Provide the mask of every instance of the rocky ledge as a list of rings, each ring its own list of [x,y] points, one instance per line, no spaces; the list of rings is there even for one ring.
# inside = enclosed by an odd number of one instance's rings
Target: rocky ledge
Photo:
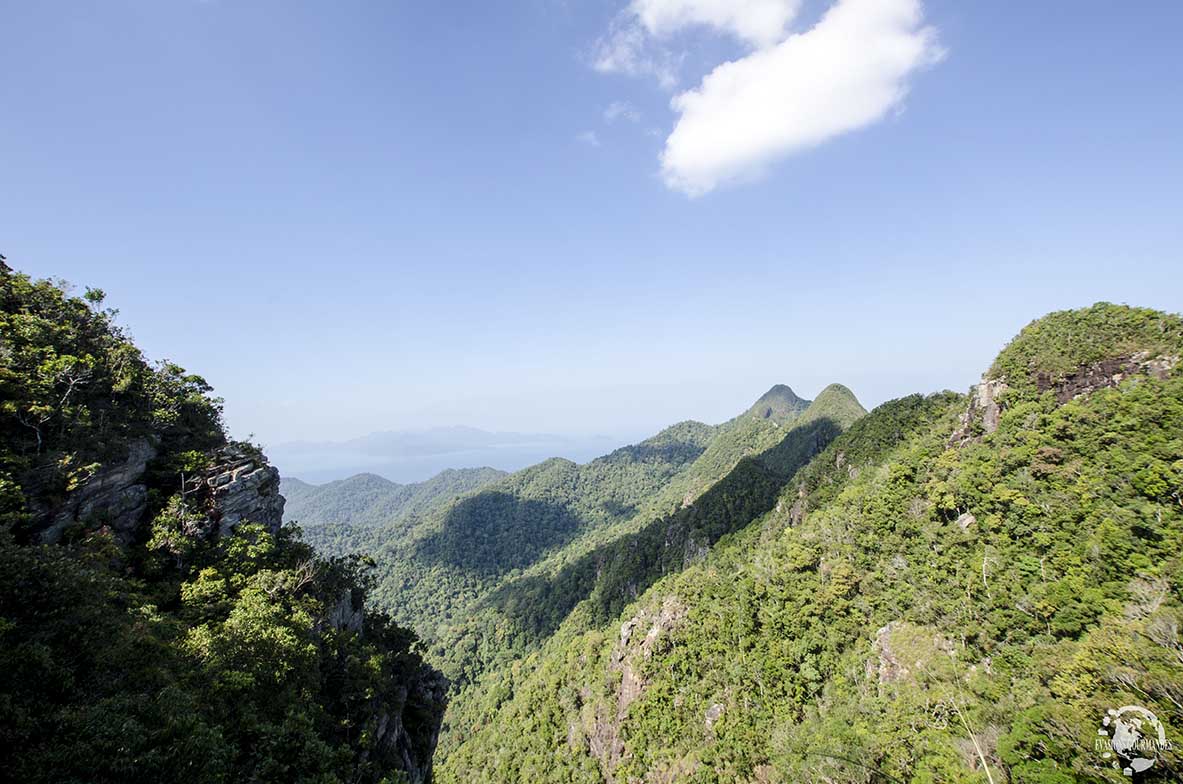
[[[157,448],[149,438],[140,438],[128,444],[126,457],[102,468],[70,493],[56,507],[37,510],[33,527],[42,543],[55,543],[61,540],[66,530],[75,525],[108,526],[124,544],[134,542],[146,530],[149,499],[147,476],[150,464],[157,456]],[[210,468],[183,483],[185,494],[190,500],[200,500],[199,507],[204,510],[204,518],[194,532],[209,535],[216,530],[219,536],[227,535],[240,523],[246,521],[258,523],[274,534],[282,525],[285,500],[279,491],[280,474],[261,453],[247,445],[230,444],[212,453]]]
[[[247,521],[262,525],[273,534],[282,527],[285,498],[279,493],[280,477],[278,470],[269,464],[261,453],[242,444],[232,444],[217,451],[214,455],[214,464],[198,480],[209,497],[209,514],[211,521],[217,524],[220,536],[228,535],[240,522]]]
[[[1057,375],[1040,372],[1032,375],[1038,392],[1051,392],[1060,404],[1102,389],[1115,387],[1131,377],[1144,376],[1160,379],[1166,379],[1179,363],[1179,356],[1153,356],[1147,352],[1138,352],[1127,356],[1115,357],[1095,363],[1081,366],[1072,373]],[[985,378],[972,389],[969,404],[961,419],[960,426],[952,435],[949,442],[951,446],[967,443],[981,435],[996,432],[1005,406],[1005,396],[1010,389],[1005,380]]]

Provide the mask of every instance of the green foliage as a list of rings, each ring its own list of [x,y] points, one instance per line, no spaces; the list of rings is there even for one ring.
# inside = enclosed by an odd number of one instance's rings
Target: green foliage
[[[312,485],[293,479],[284,479],[281,490],[287,500],[285,518],[299,522],[306,531],[325,525],[344,525],[352,527],[384,526],[384,536],[396,536],[404,530],[404,523],[411,524],[437,506],[490,485],[506,476],[505,472],[490,468],[448,469],[422,483],[398,484],[372,474],[362,474],[321,485]],[[326,542],[334,538],[336,532],[325,532]]]
[[[658,578],[700,558],[721,536],[741,528],[773,506],[785,482],[840,431],[866,413],[848,389],[833,384],[812,403],[801,400],[785,388],[775,388],[748,412],[716,428],[689,421],[674,425],[650,439],[581,466],[554,459],[515,474],[460,499],[380,527],[363,524],[318,526],[310,535],[323,552],[372,552],[377,562],[375,595],[399,620],[413,626],[430,642],[432,658],[455,684],[451,725],[442,742],[446,745],[465,733],[461,728],[481,715],[490,685],[481,679],[530,653],[571,616],[591,625],[612,616]]]
[[[438,494],[435,501],[381,526],[368,525],[359,517],[353,525],[320,525],[309,532],[310,539],[325,553],[369,552],[376,560],[377,583],[374,594],[378,603],[427,639],[448,650],[447,663],[460,664],[465,648],[456,638],[466,633],[456,627],[494,587],[584,536],[634,518],[644,506],[702,453],[715,430],[699,423],[680,423],[637,445],[625,447],[582,466],[556,458],[502,478],[457,499]],[[449,675],[459,675],[465,668],[451,667]]]
[[[1045,384],[1054,384],[1080,369],[1108,360],[1141,354],[1148,358],[1171,357],[1177,362],[1183,354],[1183,320],[1177,315],[1146,309],[1103,303],[1079,310],[1054,312],[1030,324],[1000,353],[987,374],[990,378],[1005,379],[1009,386],[1020,393],[1030,394],[1036,391],[1041,377]]]
[[[448,719],[456,735],[438,773],[442,782],[576,781],[809,782],[1043,782],[1124,780],[1092,748],[1105,709],[1135,703],[1155,711],[1173,738],[1183,726],[1183,646],[1177,632],[1183,616],[1183,377],[1136,377],[1059,405],[1052,395],[1011,398],[997,432],[953,449],[948,444],[969,401],[956,395],[906,398],[883,406],[853,425],[785,486],[778,504],[751,524],[723,537],[704,558],[667,574],[607,624],[581,604],[536,653],[484,676],[473,695],[461,695]],[[1136,312],[1105,321],[1126,325],[1108,339],[1123,351],[1161,351],[1157,338],[1138,331],[1149,321]],[[1164,781],[1183,777],[1177,757],[1167,752],[1153,769]],[[1028,344],[1023,372],[1047,373],[1037,359],[1051,350]],[[1086,311],[1076,329],[1092,326],[1095,310]],[[1053,335],[1072,333],[1062,318]]]
[[[20,486],[26,497],[22,512],[10,511],[2,522],[16,526],[26,518],[23,511],[44,509],[87,480],[101,464],[121,459],[132,440],[147,437],[157,441],[162,458],[150,470],[149,483],[158,507],[175,488],[175,473],[167,462],[175,454],[207,451],[225,442],[221,421],[221,400],[210,397],[207,382],[168,362],[153,368],[113,322],[114,311],[101,309],[102,292],[92,292],[84,299],[69,296],[61,285],[0,269],[0,444],[0,476]]]
[[[0,771],[2,779],[26,782],[375,782],[398,780],[405,753],[427,762],[441,711],[442,680],[422,662],[415,637],[380,614],[360,612],[372,582],[363,559],[319,557],[293,527],[273,532],[241,522],[232,535],[221,538],[205,515],[177,493],[183,478],[209,466],[209,450],[226,443],[217,401],[205,381],[167,362],[153,369],[112,322],[114,312],[101,310],[102,292],[88,291],[84,299],[69,297],[57,283],[31,280],[0,265]],[[110,464],[119,464],[138,440],[149,442],[156,454],[144,477],[150,501],[142,531],[122,543],[98,520],[83,520],[60,545],[36,544],[36,533],[63,498]],[[396,742],[378,730],[396,717],[406,734]]]
[[[288,528],[275,538],[257,526],[242,526],[234,536],[206,549],[186,575],[168,585],[129,578],[123,552],[103,533],[69,546],[17,545],[7,535],[0,542],[0,716],[0,757],[7,775],[24,782],[76,780],[90,782],[375,781],[395,767],[373,735],[375,716],[406,701],[405,684],[424,677],[422,661],[412,652],[413,638],[381,616],[368,616],[364,636],[327,627],[324,621],[340,601],[354,602],[350,589],[358,584],[355,563],[322,560]]]

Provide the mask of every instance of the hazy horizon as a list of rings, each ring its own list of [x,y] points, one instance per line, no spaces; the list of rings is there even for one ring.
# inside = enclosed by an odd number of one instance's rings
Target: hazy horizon
[[[13,121],[0,126],[0,250],[17,270],[105,289],[125,326],[152,359],[168,358],[205,377],[225,399],[230,432],[271,444],[462,424],[490,430],[636,437],[683,419],[723,422],[776,382],[810,398],[832,381],[848,385],[867,408],[908,393],[968,389],[1017,330],[1045,313],[1104,300],[1181,311],[1183,111],[1173,53],[1183,7],[1159,2],[1120,14],[1103,4],[1041,5],[1008,10],[940,0],[773,3],[778,15],[719,14],[715,3],[528,3],[493,6],[118,1],[93,5],[8,4],[6,53],[22,77],[0,79],[0,97]],[[828,57],[848,72],[812,68],[814,57]],[[830,76],[827,90],[812,90],[809,74]]]
[[[445,470],[488,467],[511,472],[554,457],[565,458],[581,464],[623,445],[618,438],[606,435],[566,436],[557,434],[493,432],[467,426],[452,426],[403,431],[379,431],[344,440],[287,442],[264,446],[269,458],[285,478],[296,478],[311,484],[320,484],[361,474],[374,474],[401,484],[425,481]]]

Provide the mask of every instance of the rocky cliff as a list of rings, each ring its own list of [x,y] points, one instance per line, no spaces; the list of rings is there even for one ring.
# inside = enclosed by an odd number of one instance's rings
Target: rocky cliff
[[[201,512],[190,522],[186,534],[203,540],[231,536],[238,524],[256,523],[275,536],[282,528],[285,499],[280,493],[280,473],[263,454],[248,444],[231,443],[209,453],[207,467],[182,482],[188,506]],[[42,543],[58,543],[71,525],[84,528],[107,527],[124,545],[144,540],[149,523],[149,466],[159,453],[152,439],[140,438],[126,447],[126,458],[96,470],[91,478],[69,493],[57,507],[42,509],[35,522]],[[447,698],[448,682],[441,674],[423,665],[416,675],[391,692],[370,700],[370,721],[374,728],[374,750],[364,754],[382,769],[400,770],[410,784],[426,784],[431,781],[432,762]],[[346,589],[338,602],[329,609],[323,625],[364,637],[366,612],[360,592]]]
[[[71,526],[108,526],[122,543],[128,544],[144,536],[149,521],[145,519],[149,509],[149,464],[159,455],[155,439],[143,436],[125,446],[126,457],[98,467],[91,477],[72,490],[57,505],[41,504],[31,525],[43,543],[57,543]],[[199,499],[205,516],[195,529],[207,536],[215,530],[222,536],[228,535],[242,521],[258,523],[274,534],[283,524],[284,497],[279,493],[280,472],[268,463],[266,457],[246,444],[233,443],[209,453],[208,466],[195,477],[183,481],[186,497]]]
[[[414,634],[366,608],[367,566],[356,558],[321,558],[294,528],[284,526],[279,472],[256,447],[227,438],[220,403],[205,380],[171,363],[149,363],[119,327],[97,291],[75,299],[53,281],[35,281],[0,263],[0,706],[0,778],[28,782],[86,781],[98,784],[181,779],[198,784],[232,781],[429,782],[448,687],[445,679],[422,660]]]

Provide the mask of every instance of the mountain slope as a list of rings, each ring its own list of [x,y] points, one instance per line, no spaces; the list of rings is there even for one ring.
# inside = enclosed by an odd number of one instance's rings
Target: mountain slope
[[[447,682],[422,662],[414,636],[364,607],[366,578],[357,560],[319,558],[294,529],[282,528],[278,473],[253,445],[229,442],[222,426],[220,403],[203,380],[170,363],[150,366],[102,308],[100,292],[73,299],[55,284],[14,273],[0,261],[0,766],[2,779],[25,782],[329,782],[429,781]]]
[[[810,401],[802,399],[788,386],[783,384],[776,384],[755,402],[745,415],[756,418],[772,420],[782,425],[789,423],[809,407]]]
[[[637,445],[625,447],[583,465],[556,458],[509,475],[473,493],[435,507],[401,524],[376,526],[360,530],[328,525],[313,531],[319,545],[329,553],[368,552],[376,559],[378,580],[374,595],[402,621],[410,624],[429,640],[440,639],[442,627],[463,616],[471,602],[489,592],[506,574],[525,567],[587,531],[634,515],[638,506],[699,456],[714,434],[713,427],[685,421]]]
[[[702,512],[695,500],[749,456],[763,454],[770,467],[793,422],[815,422],[814,430],[797,432],[801,444],[824,443],[864,411],[847,389],[834,384],[813,403],[796,398],[773,417],[741,415],[716,428],[691,421],[672,426],[652,438],[581,466],[555,459],[514,474],[425,517],[399,536],[389,526],[361,532],[335,527],[314,530],[317,543],[329,552],[365,551],[374,555],[378,565],[377,598],[390,597],[396,617],[417,629],[431,645],[433,658],[459,687],[473,682],[489,668],[505,665],[540,644],[573,606],[589,596],[596,584],[592,571],[615,549],[665,524],[682,508],[681,519]],[[690,536],[697,536],[709,545],[710,535],[689,524],[677,523]],[[777,386],[762,400],[787,400],[792,392]],[[761,467],[762,480],[775,487],[774,472],[789,469]],[[800,462],[800,455],[786,453],[785,460]]]
[[[487,696],[501,692],[506,672],[518,668],[517,658],[528,654],[562,626],[567,633],[600,625],[664,575],[680,571],[702,560],[721,537],[743,528],[775,505],[780,489],[839,434],[866,413],[852,394],[842,385],[831,385],[795,419],[795,425],[780,431],[780,441],[762,452],[745,456],[703,494],[677,508],[622,531],[576,557],[573,553],[554,571],[539,570],[505,582],[471,609],[462,626],[452,628],[439,645],[441,664],[459,686],[445,721],[441,750],[445,754],[487,720]],[[466,652],[462,660],[446,654],[457,650]],[[485,644],[491,638],[501,642],[497,647]]]
[[[306,530],[332,523],[360,526],[395,525],[410,517],[424,514],[434,506],[479,489],[505,477],[505,472],[490,468],[448,469],[423,482],[400,485],[373,474],[362,474],[320,485],[312,485],[296,479],[285,479],[281,487],[287,499],[286,519],[299,523]]]
[[[702,560],[659,580],[610,623],[601,624],[581,606],[535,655],[482,683],[482,712],[470,722],[473,732],[441,762],[441,782],[578,781],[828,782],[909,781],[1128,781],[1092,748],[1105,710],[1135,703],[1154,711],[1169,728],[1183,726],[1183,662],[1177,629],[1183,620],[1183,373],[1183,322],[1175,316],[1101,304],[1087,310],[1055,314],[1030,326],[1005,350],[972,396],[912,397],[886,404],[853,425],[786,486],[772,510],[719,542]],[[1167,781],[1183,775],[1177,758],[1163,753],[1154,770]]]

